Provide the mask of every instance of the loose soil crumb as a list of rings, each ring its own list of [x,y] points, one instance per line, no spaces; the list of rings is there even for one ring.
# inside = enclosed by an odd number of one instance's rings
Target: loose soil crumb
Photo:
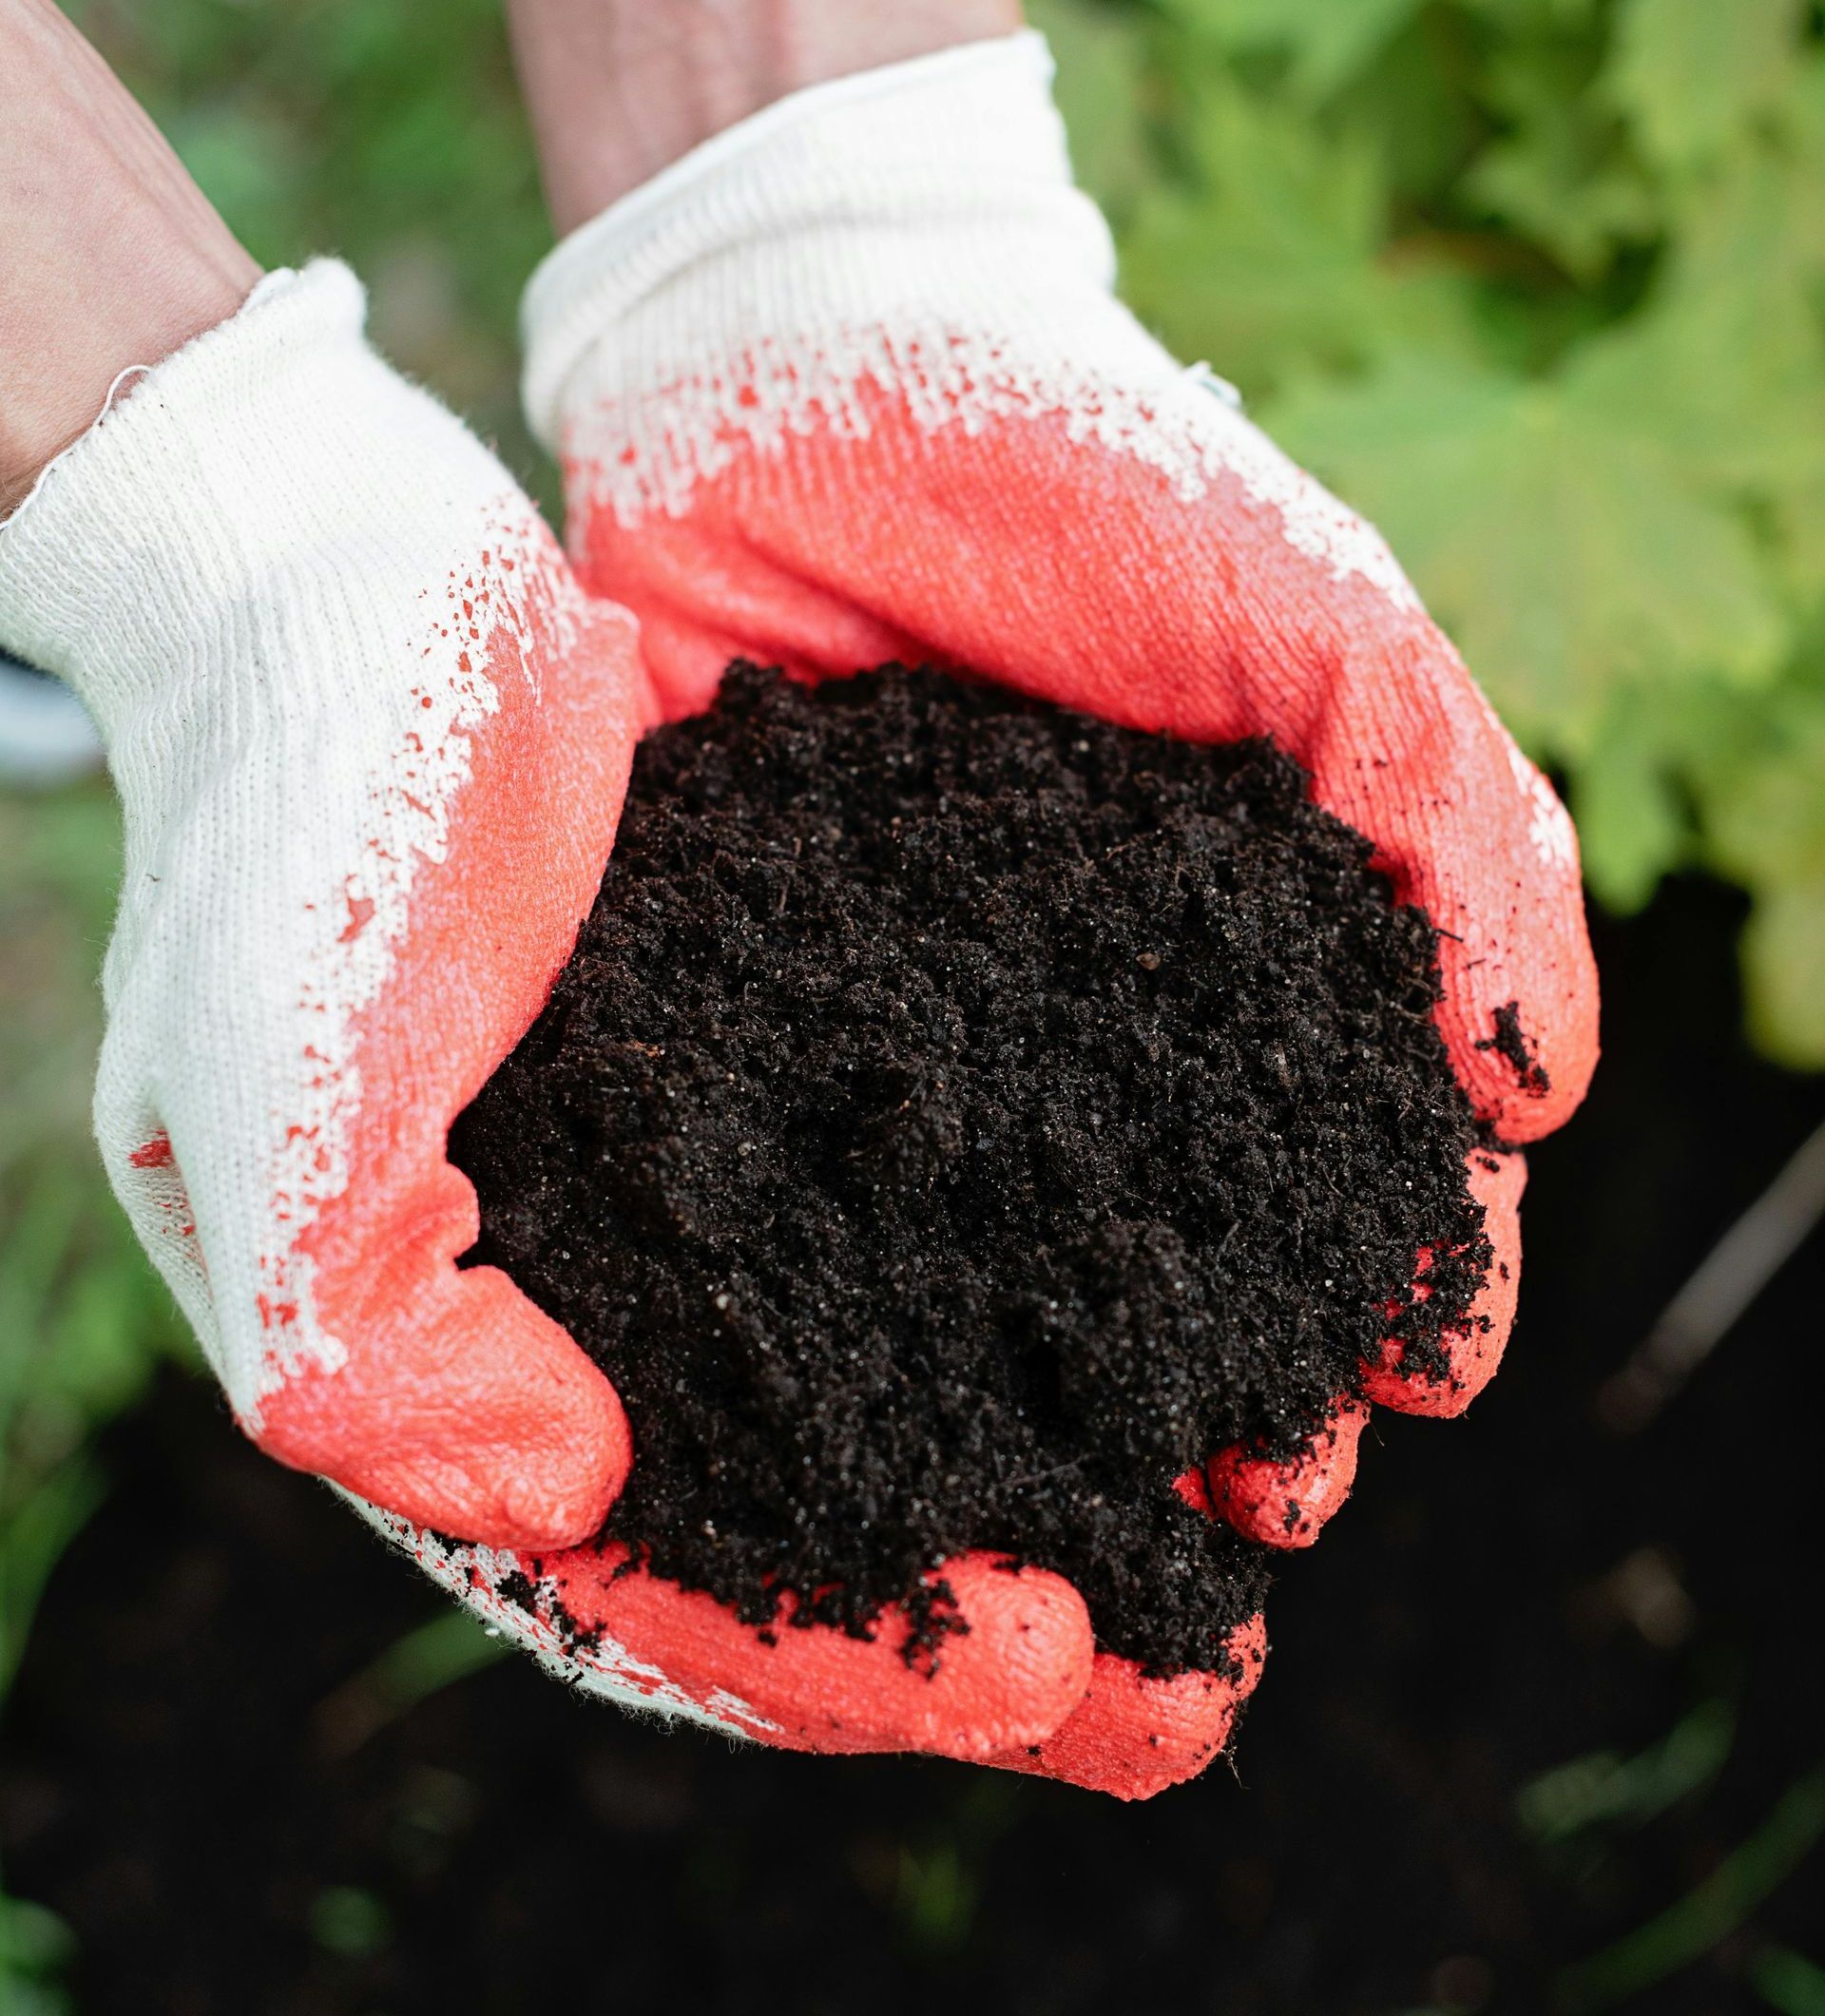
[[[1392,1334],[1412,1371],[1438,1373],[1491,1256],[1463,1170],[1476,1131],[1435,1029],[1436,936],[1423,912],[1395,906],[1365,838],[1310,802],[1302,769],[1262,740],[1206,748],[1132,731],[898,666],[812,688],[738,665],[710,714],[659,730],[641,746],[618,842],[591,916],[544,1013],[451,1131],[451,1156],[477,1184],[484,1228],[470,1261],[503,1266],[617,1384],[635,1431],[636,1466],[605,1528],[659,1574],[712,1593],[755,1624],[824,1622],[865,1635],[885,1603],[907,1603],[917,1626],[908,1656],[932,1661],[962,1619],[934,1567],[962,1549],[992,1547],[1069,1576],[1085,1597],[1101,1643],[1158,1673],[1224,1666],[1223,1640],[1262,1601],[1268,1554],[1186,1505],[1172,1480],[1232,1441],[1291,1453]],[[1422,1298],[1411,1287],[1420,1248],[1433,1250]]]
[[[1520,1023],[1518,1001],[1512,1000],[1495,1009],[1493,1016],[1495,1035],[1477,1043],[1478,1050],[1493,1051],[1511,1066],[1521,1088],[1535,1097],[1545,1096],[1551,1088],[1551,1078],[1528,1044]]]

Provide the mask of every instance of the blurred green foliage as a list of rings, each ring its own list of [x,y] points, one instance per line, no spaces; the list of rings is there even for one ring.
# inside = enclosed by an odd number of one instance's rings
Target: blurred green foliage
[[[118,822],[110,793],[98,783],[38,799],[0,796],[0,1697],[16,1662],[44,1578],[98,1497],[102,1484],[86,1451],[98,1426],[138,1396],[161,1354],[187,1350],[177,1313],[107,1193],[87,1132],[88,1099],[101,1018],[94,975],[111,912],[118,861]]]
[[[67,1926],[49,1910],[29,1901],[0,1895],[0,2009],[7,2016],[71,2016],[72,2006],[61,1979],[73,1957],[75,1943]]]
[[[25,1644],[37,1599],[57,1559],[104,1494],[105,1478],[91,1448],[100,1426],[139,1396],[161,1356],[189,1350],[174,1307],[110,1198],[88,1137],[89,1086],[102,1020],[95,975],[112,908],[119,858],[118,818],[110,793],[99,782],[38,798],[0,794],[0,1704]],[[0,1892],[0,2008],[23,2016],[61,2016],[69,2006],[58,1983],[71,1942],[48,1911]]]
[[[1782,2016],[1825,2016],[1825,1970],[1801,1954],[1779,1949],[1770,1949],[1762,1953],[1753,1971],[1755,1987],[1764,2002]]]
[[[1264,426],[1379,526],[1518,735],[1569,780],[1593,893],[1616,910],[1639,907],[1669,869],[1697,864],[1739,881],[1755,900],[1743,946],[1753,1033],[1784,1062],[1825,1066],[1825,59],[1819,10],[1794,0],[1043,0],[1081,169],[1116,221],[1126,296],[1172,345],[1235,379]]]
[[[1560,1975],[1553,2005],[1566,2016],[1581,2016],[1638,2003],[1639,1996],[1712,1949],[1741,1928],[1760,1903],[1796,1869],[1825,1834],[1825,1764],[1819,1764],[1793,1783],[1756,1830],[1681,1898],[1623,1938]],[[1761,1986],[1799,1991],[1808,1986],[1806,1974],[1817,1972],[1799,1955],[1785,1955],[1761,1970]]]
[[[1689,1711],[1662,1740],[1636,1756],[1623,1758],[1607,1750],[1572,1758],[1529,1781],[1517,1795],[1517,1814],[1525,1833],[1536,1843],[1548,1846],[1572,1839],[1601,1826],[1640,1826],[1709,1787],[1726,1762],[1737,1734],[1737,1715],[1729,1701],[1713,1698]]]

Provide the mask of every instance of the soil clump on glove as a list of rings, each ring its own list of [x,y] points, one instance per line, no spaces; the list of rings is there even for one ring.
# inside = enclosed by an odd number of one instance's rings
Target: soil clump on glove
[[[661,1575],[713,1594],[755,1624],[822,1622],[865,1634],[886,1603],[905,1603],[916,1623],[908,1657],[939,1658],[946,1631],[968,1627],[933,1568],[955,1552],[986,1546],[1066,1574],[1085,1596],[1102,1645],[1159,1672],[1225,1669],[1224,1640],[1263,1600],[1270,1555],[1181,1497],[1173,1481],[1236,1441],[1290,1455],[1393,1335],[1410,1370],[1440,1373],[1491,1258],[1462,1166],[1477,1132],[1434,1026],[1437,937],[1422,911],[1393,904],[1368,840],[1311,802],[1301,767],[1262,740],[1209,748],[1124,729],[933,674],[894,668],[811,687],[739,665],[711,711],[644,740],[601,895],[545,1011],[451,1131],[451,1156],[477,1185],[484,1228],[468,1262],[500,1265],[599,1362],[626,1404],[637,1461],[605,1529]],[[1420,1249],[1434,1253],[1419,1296],[1412,1284]]]

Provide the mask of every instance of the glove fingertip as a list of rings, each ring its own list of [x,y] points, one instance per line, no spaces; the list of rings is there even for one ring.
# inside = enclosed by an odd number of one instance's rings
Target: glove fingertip
[[[1351,1494],[1355,1476],[1361,1432],[1369,1415],[1366,1407],[1347,1398],[1340,1401],[1305,1448],[1288,1462],[1255,1455],[1246,1445],[1235,1445],[1215,1454],[1208,1467],[1210,1505],[1243,1537],[1279,1550],[1308,1547]]]
[[[1239,1710],[1258,1684],[1268,1649],[1264,1619],[1258,1614],[1237,1629],[1228,1642],[1234,1669],[1226,1674],[1190,1671],[1162,1679],[1147,1678],[1136,1662],[1104,1651],[1096,1654],[1089,1689],[1080,1705],[1051,1736],[1035,1744],[1004,1752],[986,1760],[997,1767],[1057,1779],[1128,1801],[1144,1800],[1201,1773],[1227,1745]]]
[[[418,1526],[490,1546],[554,1548],[593,1537],[624,1484],[633,1457],[631,1431],[615,1388],[564,1332],[493,1269],[478,1268],[451,1275],[435,1299],[369,1327],[334,1369],[317,1363],[298,1370],[260,1400],[249,1430],[264,1451],[296,1468],[311,1470]]]
[[[1574,1114],[1587,1092],[1600,1052],[1597,976],[1580,907],[1561,931],[1537,919],[1516,946],[1498,953],[1486,943],[1473,951],[1468,939],[1441,938],[1439,955],[1445,996],[1438,1022],[1452,1066],[1478,1118],[1503,1141],[1523,1145],[1553,1132]]]
[[[1499,1153],[1477,1148],[1467,1161],[1468,1188],[1484,1209],[1484,1225],[1491,1249],[1490,1268],[1460,1328],[1444,1339],[1450,1362],[1442,1375],[1405,1367],[1405,1350],[1396,1339],[1385,1339],[1377,1361],[1365,1367],[1359,1392],[1365,1401],[1406,1413],[1447,1419],[1463,1413],[1496,1374],[1507,1347],[1517,1305],[1521,1261],[1519,1205],[1527,1177],[1525,1157],[1516,1152]]]

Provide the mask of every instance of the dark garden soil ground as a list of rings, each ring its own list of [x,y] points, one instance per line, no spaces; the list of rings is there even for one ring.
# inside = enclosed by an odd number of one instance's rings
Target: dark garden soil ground
[[[907,1651],[929,1668],[960,1618],[944,1584],[921,1580],[951,1555],[989,1546],[1066,1575],[1085,1598],[1102,1644],[1160,1673],[1224,1666],[1226,1639],[1262,1605],[1271,1555],[1180,1498],[1173,1480],[1239,1440],[1289,1455],[1394,1335],[1412,1368],[1443,1372],[1442,1334],[1464,1321],[1490,1257],[1464,1174],[1475,1129],[1435,1028],[1436,938],[1422,912],[1394,906],[1366,839],[1310,801],[1304,773],[1263,741],[1212,749],[1134,732],[937,675],[893,669],[813,688],[738,666],[714,708],[644,741],[602,893],[546,1011],[451,1132],[451,1157],[477,1183],[483,1228],[472,1259],[501,1265],[604,1366],[628,1407],[637,1463],[607,1526],[667,1575],[772,1626],[789,1592],[794,1621],[868,1630],[886,1603],[905,1603],[916,1622]]]
[[[1729,989],[1736,905],[1688,884],[1634,925],[1602,931],[1607,1057],[1585,1112],[1534,1155],[1522,1317],[1504,1375],[1462,1422],[1375,1419],[1356,1497],[1269,1606],[1274,1649],[1237,1760],[1144,1807],[937,1762],[784,1757],[638,1725],[510,1662],[449,1686],[344,1757],[318,1748],[317,1707],[437,1605],[432,1592],[310,1481],[266,1464],[236,1435],[211,1388],[176,1377],[106,1447],[116,1491],[54,1575],[0,1735],[0,1842],[9,1888],[63,1912],[80,1939],[74,2002],[85,2016],[370,2016],[607,2009],[620,2016],[985,2009],[1026,2016],[1112,2016],[1162,2007],[1232,2016],[1390,2016],[1429,2007],[1536,2015],[1564,1969],[1655,1919],[1765,1828],[1803,1851],[1807,1813],[1779,1803],[1821,1758],[1815,1462],[1790,1462],[1789,1428],[1825,1406],[1816,1311],[1825,1304],[1825,1243],[1815,1238],[1656,1427],[1620,1445],[1594,1425],[1590,1398],[1698,1258],[1825,1110],[1825,1089],[1746,1059]],[[1766,2015],[1748,1973],[1769,1941],[1820,1949],[1825,1849],[1819,1846],[1715,1953],[1621,2006],[1658,2016]],[[1519,1795],[1549,1768],[1597,1752],[1662,1759],[1585,1797]],[[1706,1488],[1736,1473],[1751,1480],[1712,1512]],[[1804,1540],[1758,1544],[1749,1519]]]

